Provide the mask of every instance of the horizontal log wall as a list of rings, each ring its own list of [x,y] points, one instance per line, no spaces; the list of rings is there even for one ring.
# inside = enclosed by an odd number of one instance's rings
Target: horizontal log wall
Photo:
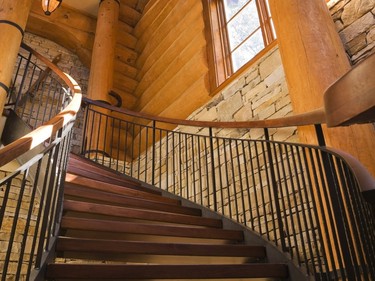
[[[146,7],[143,16],[134,30],[134,34],[138,39],[136,50],[139,55],[136,65],[138,72],[137,79],[140,83],[133,94],[139,99],[135,109],[153,114],[181,118],[185,118],[193,111],[209,100],[208,69],[203,17],[203,8],[200,0],[181,1],[151,0]]]

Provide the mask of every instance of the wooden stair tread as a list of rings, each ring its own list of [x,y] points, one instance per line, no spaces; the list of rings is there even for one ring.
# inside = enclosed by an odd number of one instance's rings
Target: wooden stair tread
[[[142,186],[140,182],[134,181],[88,160],[72,155],[69,164],[64,193],[65,199],[63,203],[64,213],[61,223],[61,233],[66,236],[58,236],[56,246],[57,256],[70,261],[66,263],[59,263],[63,259],[57,259],[55,263],[48,264],[45,276],[46,280],[66,281],[83,280],[159,280],[214,279],[241,280],[254,278],[263,280],[288,278],[288,265],[266,263],[266,249],[262,246],[244,245],[244,231],[223,229],[223,223],[221,219],[202,217],[202,209],[182,206],[180,200],[163,197],[161,192]]]
[[[74,154],[70,154],[69,162],[68,163],[67,172],[72,174],[84,176],[98,181],[110,183],[120,185],[126,185],[131,188],[133,188],[147,192],[161,195],[160,191],[144,187],[137,181],[127,176],[126,176],[92,161],[76,155]]]
[[[126,207],[133,207],[139,209],[148,209],[165,212],[199,216],[201,215],[201,210],[193,208],[175,205],[166,204],[162,202],[158,202],[144,199],[140,199],[121,195],[113,194],[101,191],[91,190],[85,187],[78,187],[80,186],[73,187],[66,185],[64,189],[64,194],[66,195],[105,202],[113,204],[120,204]]]
[[[204,244],[182,243],[166,243],[150,242],[128,241],[115,240],[93,239],[89,239],[65,237],[58,237],[56,250],[59,251],[98,252],[105,253],[117,253],[136,254],[159,255],[175,255],[198,256],[216,256],[239,257],[265,258],[266,252],[264,246],[254,246],[235,244],[236,245],[228,244]]]
[[[102,278],[109,279],[118,279],[139,278],[146,279],[150,278],[165,279],[174,279],[178,278],[195,279],[222,278],[224,277],[228,279],[233,278],[288,278],[288,272],[287,266],[282,264],[240,264],[196,265],[157,265],[153,264],[143,265],[134,265],[126,264],[122,265],[114,264],[51,264],[47,266],[46,278],[71,278],[94,279]]]
[[[94,231],[118,233],[126,233],[150,235],[163,236],[196,238],[217,239],[221,239],[237,241],[243,241],[243,231],[208,228],[196,228],[176,226],[149,224],[103,220],[68,217],[62,217],[61,229],[72,229],[90,231]]]
[[[69,200],[64,200],[64,211],[68,211],[81,212],[102,215],[112,216],[117,217],[138,219],[181,224],[201,226],[221,228],[222,226],[222,222],[221,220],[202,217],[168,213],[149,210],[143,210],[123,207],[110,205],[92,203],[88,202],[77,201]]]
[[[179,200],[163,197],[160,195],[154,194],[131,188],[129,188],[126,186],[121,186],[104,182],[101,182],[87,178],[79,176],[75,176],[67,173],[66,177],[65,186],[81,186],[110,193],[112,193],[126,196],[135,197],[142,199],[153,200],[175,205],[179,205],[181,204]]]

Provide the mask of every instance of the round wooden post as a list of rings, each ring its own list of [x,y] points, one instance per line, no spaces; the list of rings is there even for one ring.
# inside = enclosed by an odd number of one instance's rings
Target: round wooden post
[[[111,100],[108,94],[112,88],[113,84],[114,60],[116,41],[116,33],[119,15],[119,0],[102,0],[99,7],[96,30],[91,62],[90,75],[88,89],[88,97],[94,100],[102,100],[110,102]]]
[[[300,113],[323,107],[323,96],[326,89],[334,82],[351,68],[350,64],[326,4],[324,0],[270,0],[269,3],[278,39],[279,47],[289,89],[294,113]],[[372,125],[356,125],[343,128],[323,128],[327,145],[346,151],[357,158],[375,175],[375,131]],[[300,128],[299,133],[301,140],[308,143],[317,143],[314,128]]]
[[[11,80],[20,45],[22,40],[26,24],[30,10],[32,2],[31,0],[14,0],[10,1],[4,0],[0,0],[0,30],[1,32],[0,49],[0,113],[4,112],[3,111],[7,93]]]
[[[116,40],[116,35],[120,8],[120,4],[119,0],[101,0],[98,13],[96,30],[91,62],[90,75],[87,94],[90,99],[103,101],[111,103],[112,99],[109,93],[113,85],[114,63]],[[105,117],[109,114],[108,110],[97,109],[102,113],[102,117],[98,117],[92,122],[96,123],[89,134],[96,137],[90,141],[92,145],[91,149],[107,153],[110,151],[110,136],[112,135],[110,131],[112,128],[111,120]]]

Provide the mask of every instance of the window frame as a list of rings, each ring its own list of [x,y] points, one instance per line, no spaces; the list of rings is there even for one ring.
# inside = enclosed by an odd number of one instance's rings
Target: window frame
[[[215,90],[225,84],[232,77],[246,69],[254,60],[258,58],[260,54],[264,54],[264,51],[268,50],[275,45],[276,39],[274,35],[271,19],[273,17],[269,16],[266,0],[249,0],[251,1],[255,1],[256,3],[264,45],[264,49],[256,55],[236,71],[233,70],[229,41],[228,32],[226,27],[227,23],[225,16],[224,5],[223,0],[202,0],[205,25],[205,29],[207,42],[207,50],[209,69],[209,77],[211,89],[211,93],[216,92]]]

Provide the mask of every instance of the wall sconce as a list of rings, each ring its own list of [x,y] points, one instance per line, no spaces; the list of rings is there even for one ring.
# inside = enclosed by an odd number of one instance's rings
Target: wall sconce
[[[50,14],[58,8],[62,1],[63,0],[42,0],[42,7],[45,14],[49,16]]]

